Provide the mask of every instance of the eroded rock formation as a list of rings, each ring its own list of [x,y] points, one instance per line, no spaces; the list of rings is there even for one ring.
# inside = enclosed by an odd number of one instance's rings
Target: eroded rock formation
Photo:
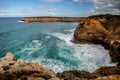
[[[74,32],[74,37],[73,41],[76,43],[84,43],[99,44],[103,45],[106,49],[109,49],[110,57],[111,55],[112,62],[118,62],[118,65],[120,65],[120,17],[119,15],[115,16],[109,15],[105,15],[107,16],[99,17],[90,17],[78,25],[75,31]]]
[[[31,63],[33,62],[29,63],[24,62],[17,60],[15,60],[13,54],[9,53],[7,53],[5,57],[0,61],[0,80],[59,80],[55,75],[53,71],[47,69],[36,63]]]

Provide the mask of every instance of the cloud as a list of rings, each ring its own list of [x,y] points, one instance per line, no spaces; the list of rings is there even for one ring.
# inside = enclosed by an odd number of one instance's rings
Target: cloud
[[[14,16],[12,17],[21,16],[29,16],[27,17],[32,16],[55,16],[59,13],[59,9],[57,8],[44,8],[34,7],[30,9],[23,9],[19,11],[0,11],[0,17],[4,17],[2,16],[7,17]],[[41,12],[41,10],[42,10],[42,11]]]
[[[10,16],[14,17],[21,16],[25,15],[25,13],[17,12],[0,12],[0,17],[12,17]],[[27,15],[27,14],[26,13],[26,15]]]
[[[107,14],[105,13],[114,14],[120,14],[120,0],[72,0],[75,2],[93,2],[94,6],[94,9],[90,10],[89,12],[90,16],[92,14]]]
[[[64,0],[43,0],[41,1],[48,2],[55,3],[56,2],[60,2]]]
[[[34,6],[33,11],[41,11],[42,10],[44,12],[54,12],[58,10],[58,8],[49,8],[39,7],[35,7]]]
[[[104,13],[116,14],[120,14],[120,0],[93,0],[94,6],[94,10],[91,11],[94,13],[100,14],[102,13],[106,14]]]
[[[75,2],[89,2],[93,0],[91,0],[72,0]]]

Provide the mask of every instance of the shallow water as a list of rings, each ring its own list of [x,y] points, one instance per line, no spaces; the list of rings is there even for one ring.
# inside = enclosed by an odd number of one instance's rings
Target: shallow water
[[[101,66],[113,65],[115,64],[110,64],[110,57],[107,50],[105,50],[101,45],[97,45],[79,44],[74,44],[71,42],[70,41],[72,38],[75,27],[79,24],[77,23],[67,23],[63,22],[45,23],[44,22],[38,23],[27,23],[19,21],[20,18],[0,18],[0,57],[2,58],[7,52],[11,52],[14,53],[15,57],[18,59],[29,62],[37,62],[47,68],[51,69],[56,72],[61,72],[67,70],[72,70],[76,69],[79,70],[83,70],[92,71]]]

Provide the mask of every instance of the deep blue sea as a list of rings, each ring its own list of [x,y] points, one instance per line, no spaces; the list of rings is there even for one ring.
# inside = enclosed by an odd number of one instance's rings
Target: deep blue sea
[[[11,52],[14,54],[15,58],[19,59],[23,61],[30,62],[37,62],[43,66],[47,68],[51,69],[56,72],[60,72],[68,70],[72,70],[76,69],[79,70],[83,70],[92,71],[101,66],[108,65],[113,65],[115,64],[110,64],[110,57],[107,50],[105,50],[102,46],[98,45],[79,44],[75,44],[69,41],[73,38],[73,34],[75,29],[78,24],[79,23],[53,22],[36,22],[32,23],[22,22],[21,23],[20,18],[0,18],[0,58],[2,58],[7,52]]]

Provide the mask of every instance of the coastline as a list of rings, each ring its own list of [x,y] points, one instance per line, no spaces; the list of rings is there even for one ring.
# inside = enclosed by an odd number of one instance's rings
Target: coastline
[[[98,80],[119,80],[120,78],[120,66],[119,55],[120,55],[119,51],[120,47],[119,38],[120,37],[119,30],[119,23],[118,26],[117,26],[113,24],[116,24],[116,20],[119,22],[119,18],[117,19],[113,17],[114,18],[110,18],[110,21],[103,17],[102,19],[98,17],[97,19],[95,18],[90,18],[92,17],[88,18],[77,26],[76,30],[74,32],[74,37],[73,42],[78,43],[76,44],[82,43],[89,44],[99,44],[103,45],[106,49],[109,49],[110,54],[112,63],[113,62],[118,62],[118,65],[116,66],[103,66],[96,70],[91,73],[86,71],[74,70],[70,71],[66,71],[59,73],[55,74],[52,70],[49,70],[41,66],[36,63],[28,63],[22,62],[18,60],[15,60],[13,55],[10,53],[7,54],[0,62],[0,79],[2,80],[6,80],[6,78],[15,80],[18,79],[22,79],[29,80],[34,79],[34,80],[38,79],[43,80],[59,80],[59,78],[62,80]],[[106,28],[105,24],[111,22],[112,19],[113,25],[107,26],[110,28]],[[17,69],[20,69],[20,71],[15,70]],[[115,27],[115,31],[113,27],[114,26]],[[103,20],[104,26],[102,23]],[[113,21],[114,19],[115,21],[115,22]],[[23,68],[26,67],[28,68]],[[32,67],[33,69],[30,68]],[[16,65],[17,63],[17,67]]]
[[[45,68],[39,64],[37,63],[29,62],[29,63],[18,60],[15,59],[13,54],[11,53],[7,53],[5,57],[0,61],[0,80],[19,80],[17,79],[24,80],[119,80],[120,78],[120,67],[118,66],[103,66],[92,72],[91,73],[87,71],[74,70],[66,71],[59,73],[55,74],[53,71],[46,68]]]
[[[21,19],[21,21],[28,22],[80,22],[85,20],[87,18],[83,17],[53,17],[50,16],[46,17],[25,17]]]
[[[117,16],[111,15],[104,15],[100,16],[102,15],[98,16],[100,15],[96,16],[88,17],[88,19],[82,23],[79,24],[74,32],[74,37],[73,42],[80,44],[79,43],[85,44],[83,43],[94,44],[99,44],[104,46],[105,48],[105,49],[109,50],[109,54],[111,58],[111,61],[114,62],[118,62],[117,66],[118,65],[119,67],[120,63],[120,32],[119,34],[120,30],[120,18],[118,17],[120,17],[118,14]]]

